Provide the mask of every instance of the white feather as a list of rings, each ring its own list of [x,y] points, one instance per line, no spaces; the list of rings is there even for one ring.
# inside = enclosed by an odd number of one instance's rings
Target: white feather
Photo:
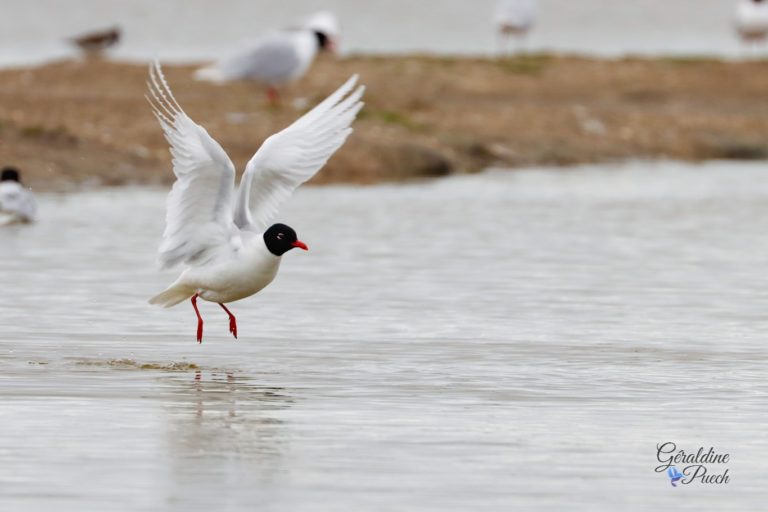
[[[529,30],[535,21],[536,13],[536,0],[500,0],[497,5],[494,20],[500,30],[504,31],[523,32]]]
[[[746,41],[758,41],[764,39],[768,33],[768,3],[763,2],[757,3],[751,0],[742,0],[738,6],[735,19],[736,27],[741,37]]]
[[[280,206],[296,188],[316,174],[352,132],[350,125],[363,105],[360,99],[364,91],[363,85],[352,91],[357,81],[356,74],[327,98],[287,128],[267,139],[246,166],[233,213],[235,168],[231,161],[219,144],[199,125],[190,119],[175,99],[162,73],[159,62],[150,65],[149,101],[171,147],[174,174],[178,177],[167,199],[166,227],[159,251],[159,259],[164,267],[170,267],[182,262],[190,266],[200,267],[213,261],[220,262],[243,248],[245,242],[254,239],[253,234],[264,231]],[[243,237],[241,230],[249,232]]]
[[[9,180],[0,182],[0,224],[8,224],[20,222],[33,222],[35,218],[37,207],[33,194],[27,189],[22,186],[19,182]]]
[[[266,85],[277,86],[299,78],[305,74],[315,59],[318,49],[317,39],[312,31],[302,30],[287,30],[266,34],[248,48],[210,66],[197,70],[195,79],[220,83],[236,80],[250,80]]]
[[[363,104],[360,100],[364,91],[363,85],[352,91],[357,81],[356,74],[330,96],[288,127],[268,138],[248,163],[240,184],[234,216],[235,223],[240,229],[258,232],[265,230],[277,212],[280,205],[292,194],[295,189],[315,175],[333,154],[344,142],[352,130],[350,126]]]
[[[166,227],[159,251],[159,259],[164,267],[171,267],[182,262],[192,265],[202,264],[214,258],[219,251],[237,249],[241,242],[239,235],[232,221],[232,205],[234,190],[235,169],[231,161],[219,144],[199,125],[193,122],[176,102],[164,78],[159,63],[155,62],[150,68],[150,80],[148,84],[151,95],[148,99],[170,145],[170,151],[173,157],[173,171],[177,179],[167,199]]]

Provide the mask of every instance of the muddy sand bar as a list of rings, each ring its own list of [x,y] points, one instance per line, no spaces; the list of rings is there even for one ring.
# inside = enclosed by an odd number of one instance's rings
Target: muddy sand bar
[[[171,86],[186,112],[220,142],[240,170],[265,137],[282,128],[356,72],[367,86],[366,103],[350,139],[315,179],[314,183],[372,183],[477,171],[489,166],[565,165],[639,158],[665,158],[695,160],[722,158],[757,159],[768,158],[768,61],[728,62],[703,58],[630,58],[611,60],[538,54],[501,60],[420,56],[353,57],[320,59],[305,78],[285,90],[283,107],[268,107],[262,91],[249,82],[221,86],[198,82],[191,77],[195,66],[164,65]],[[161,131],[144,98],[147,67],[141,64],[67,61],[34,68],[0,70],[0,163],[22,167],[28,183],[38,190],[64,190],[85,185],[151,184],[171,182],[170,159]]]

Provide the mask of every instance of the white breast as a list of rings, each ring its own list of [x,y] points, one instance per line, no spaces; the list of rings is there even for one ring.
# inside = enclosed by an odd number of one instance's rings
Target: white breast
[[[11,222],[33,222],[36,211],[36,204],[31,192],[15,181],[5,181],[0,183],[0,211],[6,219],[6,223]]]
[[[500,31],[508,33],[520,32],[524,32],[530,29],[534,22],[536,14],[536,5],[534,0],[503,0],[498,3],[494,18],[495,23]]]
[[[736,17],[736,25],[739,32],[744,39],[760,39],[764,37],[768,34],[768,3],[764,3],[756,4],[750,0],[745,0],[739,6]]]
[[[272,282],[278,271],[281,258],[270,253],[263,242],[259,241],[245,248],[230,259],[215,262],[204,266],[191,268],[184,272],[179,280],[196,291],[202,299],[213,302],[227,303],[245,298],[258,292]]]

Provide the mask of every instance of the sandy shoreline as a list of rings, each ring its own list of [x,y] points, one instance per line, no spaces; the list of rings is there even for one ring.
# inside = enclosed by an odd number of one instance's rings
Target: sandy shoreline
[[[167,77],[185,111],[218,139],[240,170],[266,136],[286,126],[302,112],[293,106],[294,99],[303,98],[313,105],[355,72],[367,86],[366,106],[349,141],[317,177],[314,183],[367,183],[474,171],[490,166],[564,165],[635,158],[668,158],[688,160],[768,157],[768,62],[726,62],[709,59],[634,59],[608,60],[542,55],[533,55],[505,60],[412,56],[321,59],[304,79],[285,90],[283,108],[268,108],[260,88],[246,83],[218,86],[192,80],[193,66],[165,66]],[[144,98],[147,71],[145,65],[105,62],[57,62],[37,68],[0,70],[0,162],[23,168],[29,184],[39,190],[61,190],[87,185],[106,185],[164,183],[172,180],[166,144]]]

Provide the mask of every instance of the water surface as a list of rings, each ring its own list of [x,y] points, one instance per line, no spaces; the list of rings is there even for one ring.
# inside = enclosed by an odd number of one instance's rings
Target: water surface
[[[757,510],[765,502],[764,469],[768,453],[765,361],[768,326],[768,171],[764,165],[639,163],[619,166],[489,173],[417,184],[300,189],[278,219],[294,226],[311,251],[288,253],[276,282],[259,295],[231,305],[239,320],[240,340],[228,336],[226,316],[217,305],[202,303],[207,335],[202,346],[194,343],[195,317],[188,303],[166,311],[145,303],[176,276],[156,269],[153,256],[162,228],[165,190],[124,188],[41,197],[40,224],[0,230],[0,508],[13,511],[88,510],[438,511],[568,510]],[[725,486],[688,485],[674,489],[663,475],[654,472],[656,443],[670,440],[685,448],[709,446],[731,454],[731,483]]]

